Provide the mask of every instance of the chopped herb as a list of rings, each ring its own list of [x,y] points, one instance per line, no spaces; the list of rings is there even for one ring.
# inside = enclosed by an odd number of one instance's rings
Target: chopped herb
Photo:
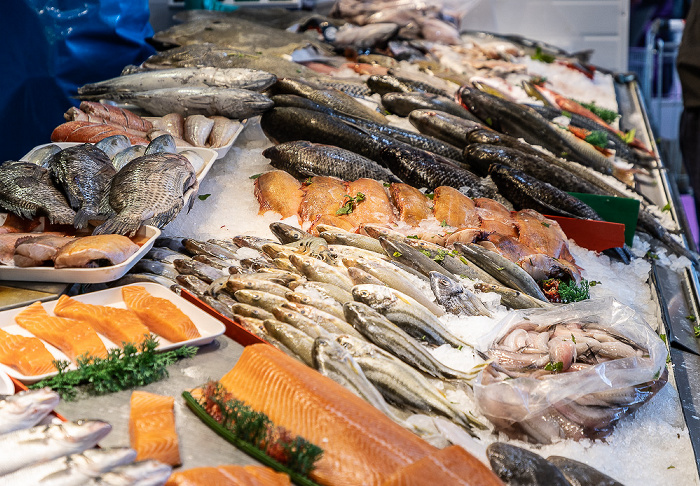
[[[547,371],[551,371],[555,373],[560,372],[563,370],[563,362],[550,362],[545,365],[544,369]]]
[[[393,257],[398,258],[399,258],[403,255],[399,252],[397,251],[392,253]]]
[[[442,262],[447,254],[447,251],[443,250],[439,250],[436,255],[432,257],[433,260],[439,263],[440,262]]]
[[[434,198],[434,193],[426,193],[425,196],[430,199],[433,200]]]
[[[549,228],[550,226],[550,224],[545,222],[541,222],[541,223],[544,227]]]
[[[695,337],[700,338],[700,326],[696,326],[698,325],[694,326],[693,325],[693,330]]]
[[[312,184],[313,180],[312,182],[312,177],[308,177],[304,182],[307,186],[308,185]]]
[[[568,156],[568,152],[564,151],[562,151],[560,156],[563,158],[566,158]]]
[[[485,120],[485,121],[488,126],[492,126],[493,124],[493,119],[492,121],[491,117],[487,117]]]
[[[407,236],[407,238],[412,239],[420,239],[418,235],[411,235]]]
[[[658,260],[659,258],[659,256],[651,251],[647,251],[646,255],[645,255],[646,257],[651,259]]]
[[[559,283],[558,291],[562,303],[569,303],[582,301],[590,298],[589,283],[587,280],[583,279],[580,284],[577,285],[574,281],[568,283],[563,281]]]
[[[602,282],[600,281],[589,281],[589,286],[593,287],[594,286],[598,285],[602,285]]]
[[[342,206],[336,211],[336,215],[346,215],[352,213],[353,211],[359,203],[365,200],[365,195],[359,191],[354,197],[349,195],[345,195],[346,200]]]
[[[668,469],[672,469],[676,467],[672,465],[671,465],[666,468]]]
[[[635,138],[636,133],[636,129],[631,129],[631,130],[620,135],[621,139],[626,143],[629,144],[633,142]]]
[[[432,254],[428,251],[424,249],[419,249],[419,251],[430,258],[432,258]]]
[[[446,221],[447,220],[444,220],[439,224],[443,227],[447,227],[448,225]]]
[[[620,115],[615,111],[600,107],[595,104],[595,102],[589,103],[579,102],[578,103],[582,106],[590,111],[599,117],[604,121],[609,124],[614,122]]]
[[[653,380],[657,380],[660,376],[661,372],[661,370],[658,370],[653,376]]]
[[[459,256],[459,260],[464,264],[468,266],[472,264],[463,256]]]
[[[547,82],[547,78],[543,76],[534,76],[530,78],[530,83],[534,85],[544,85],[545,82]]]
[[[299,69],[298,69],[295,71],[299,74],[301,74],[301,70]]]
[[[576,340],[574,334],[573,336],[573,332],[571,335],[572,341],[575,345],[576,344]]]
[[[570,112],[563,110],[561,113],[561,115],[567,118],[572,118],[572,114]]]
[[[662,341],[666,344],[667,344],[667,336],[664,334],[660,334],[659,336]]]
[[[459,351],[460,349],[460,352],[463,348],[463,347],[461,344],[458,348]]]
[[[262,175],[262,173],[258,173],[258,174],[251,175],[249,178],[249,179],[254,180],[258,178]]]
[[[671,207],[670,203],[668,203],[660,210],[666,212],[670,211]]]
[[[198,195],[198,199],[203,201],[205,200],[211,196],[211,194],[201,194],[203,195]]]
[[[585,141],[597,147],[603,148],[607,148],[608,142],[607,133],[603,131],[598,130],[594,130],[585,137]]]
[[[541,47],[537,47],[535,52],[531,57],[531,59],[543,62],[549,64],[554,62],[556,58],[552,55],[544,52],[543,51]]]
[[[386,182],[382,184],[385,186],[383,187],[390,187],[391,185],[390,183]]]
[[[692,315],[687,315],[686,318],[687,319],[692,322],[695,322],[697,318],[695,317],[697,316],[690,314]]]

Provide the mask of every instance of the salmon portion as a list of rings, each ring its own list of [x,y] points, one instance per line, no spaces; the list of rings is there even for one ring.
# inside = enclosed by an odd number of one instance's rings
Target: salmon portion
[[[234,368],[221,379],[220,383],[237,398],[256,410],[265,413],[276,425],[284,427],[293,435],[299,435],[324,449],[323,455],[309,476],[321,485],[379,485],[398,469],[434,452],[435,448],[390,420],[378,410],[345,388],[267,344],[257,344],[246,347]]]
[[[216,467],[201,467],[173,473],[166,483],[166,486],[256,486],[287,486],[291,483],[288,475],[263,466],[251,466],[223,465]]]
[[[57,371],[53,364],[54,357],[46,348],[43,342],[39,339],[35,337],[27,337],[18,335],[10,334],[0,329],[0,363],[5,365],[26,376],[31,376],[40,375]]]
[[[126,343],[140,344],[151,333],[135,312],[129,309],[125,309],[108,306],[86,304],[62,294],[53,310],[57,316],[74,319],[83,322],[105,336],[114,343],[122,347]]]
[[[345,218],[340,216],[330,215],[323,215],[316,219],[310,230],[311,234],[316,234],[315,227],[321,224],[332,226],[348,231],[353,231],[355,227],[353,222]]]
[[[441,222],[445,222],[446,225],[459,228],[479,226],[479,220],[474,202],[468,197],[460,192],[456,189],[448,186],[441,186],[435,189],[433,202],[434,206],[433,212],[436,219]]]
[[[40,302],[35,302],[23,310],[15,317],[15,321],[22,327],[37,337],[47,342],[66,354],[71,361],[76,362],[78,357],[89,356],[100,358],[107,358],[107,352],[106,348],[93,328],[79,321],[49,315]]]
[[[405,222],[410,225],[416,226],[423,220],[432,217],[432,201],[417,189],[409,185],[402,183],[395,183],[390,185],[390,194],[392,202],[398,211],[400,220]]]
[[[533,253],[542,253],[551,257],[565,260],[571,263],[576,263],[569,250],[567,237],[557,222],[553,220],[546,218],[541,214],[536,211],[527,209],[516,212],[514,216],[514,222],[519,234],[519,241],[533,249]]]
[[[272,170],[261,175],[255,180],[254,187],[254,194],[258,201],[260,206],[259,215],[271,210],[281,214],[282,218],[286,218],[297,214],[303,197],[303,192],[301,188],[301,183],[285,171],[277,170]]]
[[[304,196],[299,209],[299,214],[302,221],[316,222],[323,215],[336,216],[336,212],[342,207],[346,200],[347,190],[346,183],[339,179],[331,177],[321,176],[311,178],[310,183],[303,187]]]
[[[200,334],[191,319],[169,300],[164,298],[154,297],[143,286],[128,286],[122,288],[122,297],[128,308],[136,313],[136,314],[150,331],[172,342],[178,342],[198,338]]]
[[[517,238],[518,234],[510,211],[505,206],[494,200],[486,198],[476,198],[474,201],[477,207],[477,212],[480,222],[480,228],[487,233],[497,233],[506,236]]]
[[[97,267],[103,261],[107,261],[112,265],[116,265],[125,261],[139,250],[139,246],[134,243],[128,238],[121,235],[109,234],[107,235],[93,235],[75,239],[60,248],[56,254],[54,261],[55,268],[74,268]]]
[[[384,482],[381,486],[423,486],[427,485],[474,486],[504,486],[503,482],[485,465],[475,457],[459,446],[454,445],[437,451],[399,470]]]
[[[494,233],[487,236],[487,241],[492,243],[496,252],[508,259],[515,262],[522,258],[537,252],[517,239],[509,236],[505,236],[497,233]]]
[[[131,447],[137,451],[136,461],[154,459],[173,466],[181,464],[178,438],[175,424],[174,409],[174,398],[141,391],[134,391],[131,396],[130,405],[129,431]]]
[[[357,204],[351,214],[342,217],[352,222],[354,229],[363,223],[377,223],[381,224],[395,222],[394,210],[388,195],[382,183],[372,179],[362,178],[348,184],[348,195],[356,197],[359,192],[364,195],[364,200]]]

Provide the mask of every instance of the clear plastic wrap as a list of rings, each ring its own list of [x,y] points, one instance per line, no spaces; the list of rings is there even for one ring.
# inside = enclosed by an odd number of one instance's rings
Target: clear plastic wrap
[[[562,438],[602,438],[609,434],[617,421],[649,400],[667,381],[666,359],[668,351],[664,342],[633,310],[612,299],[583,301],[563,307],[512,312],[477,344],[496,360],[480,376],[474,388],[475,397],[481,411],[500,430],[512,437],[543,443],[550,443]],[[539,341],[539,351],[530,344],[545,336],[540,333],[549,333],[549,341]],[[562,351],[575,349],[573,357]],[[540,352],[547,348],[550,354]]]

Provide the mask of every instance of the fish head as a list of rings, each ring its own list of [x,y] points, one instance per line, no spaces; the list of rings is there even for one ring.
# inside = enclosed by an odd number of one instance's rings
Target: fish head
[[[300,229],[281,222],[274,222],[269,225],[269,227],[272,233],[284,244],[295,242],[305,238],[312,237],[312,235]]]
[[[363,284],[361,285],[357,285],[352,288],[352,292],[353,298],[357,301],[364,303],[373,308],[379,310],[389,307],[396,301],[396,296],[390,288],[385,286],[370,284]]]
[[[429,273],[430,279],[430,283],[431,289],[436,296],[445,297],[460,292],[459,284],[450,278],[436,271],[432,271]]]
[[[82,419],[71,422],[65,422],[57,425],[53,430],[55,434],[53,438],[75,443],[89,443],[93,445],[108,434],[112,430],[112,426],[108,423],[100,420],[88,420]]]
[[[133,462],[136,458],[137,452],[133,449],[126,447],[118,447],[120,448],[94,449],[88,449],[81,453],[71,456],[73,461],[81,472],[85,472],[91,476],[98,475],[119,466]]]
[[[359,338],[345,334],[335,336],[335,341],[340,345],[354,358],[364,356],[368,356],[372,354],[372,349],[367,342]]]
[[[10,396],[0,402],[0,410],[4,413],[15,415],[23,415],[32,416],[53,410],[60,400],[60,396],[55,392],[49,388],[44,388],[37,390],[33,390],[22,392],[16,395]]]

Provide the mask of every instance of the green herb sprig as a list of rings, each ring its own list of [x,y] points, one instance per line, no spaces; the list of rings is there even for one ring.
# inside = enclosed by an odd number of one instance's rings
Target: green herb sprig
[[[531,54],[531,59],[540,61],[546,63],[553,63],[556,59],[554,55],[548,54],[544,52],[543,51],[541,47],[537,47],[535,52],[532,56]]]
[[[603,131],[598,130],[594,130],[589,134],[585,137],[585,141],[595,146],[602,148],[607,148],[608,142],[607,133]]]
[[[196,353],[198,348],[186,346],[170,351],[160,353],[156,351],[158,344],[155,335],[151,335],[139,344],[128,343],[122,348],[116,348],[109,351],[107,358],[88,357],[82,356],[77,359],[77,370],[68,370],[70,363],[64,360],[54,361],[58,374],[34,384],[30,388],[49,387],[60,394],[61,398],[67,401],[75,400],[80,392],[90,395],[102,395],[149,384],[168,377],[167,367],[180,359],[193,357]]]
[[[364,201],[366,197],[363,193],[359,192],[354,197],[349,195],[345,195],[345,201],[343,205],[336,211],[336,215],[346,215],[352,213],[353,211],[360,202]]]
[[[577,285],[574,281],[568,283],[563,281],[559,284],[559,293],[562,303],[570,303],[590,299],[590,286],[587,280],[583,279],[580,284]]]
[[[620,115],[620,114],[612,110],[611,110],[597,106],[594,102],[588,103],[577,101],[580,105],[587,109],[599,117],[604,121],[609,124],[614,122]]]

